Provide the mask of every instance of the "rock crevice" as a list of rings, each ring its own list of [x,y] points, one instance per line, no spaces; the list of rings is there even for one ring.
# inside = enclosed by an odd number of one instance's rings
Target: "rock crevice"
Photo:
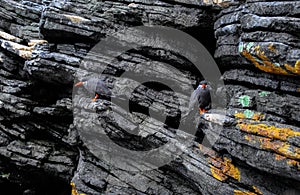
[[[300,53],[299,47],[300,35],[299,2],[274,0],[221,1],[187,0],[163,1],[123,1],[35,0],[24,1],[14,0],[0,0],[0,189],[10,190],[12,194],[190,194],[271,194],[282,194],[288,190],[298,192],[300,163],[299,95]],[[171,43],[158,40],[156,47],[139,47],[126,51],[111,61],[109,57],[117,52],[112,48],[107,48],[106,55],[95,56],[92,49],[98,42],[111,35],[120,47],[140,39],[141,32],[132,30],[131,35],[115,34],[130,27],[154,25],[164,26],[184,31],[202,43],[214,57],[221,72],[224,86],[217,86],[211,83],[211,95],[218,98],[210,112],[202,116],[197,113],[191,113],[186,120],[180,121],[187,108],[179,109],[190,100],[186,93],[190,85],[195,88],[205,76],[184,56],[171,50]],[[130,157],[124,162],[120,150],[120,158],[110,155],[110,142],[131,151],[148,151],[172,142],[160,155],[151,154],[159,162],[175,151],[181,154],[159,168],[137,172],[133,172],[121,167],[125,165],[134,170],[151,168],[151,164],[136,165],[144,156],[135,159]],[[97,75],[99,69],[103,71],[101,77],[109,88],[116,91],[115,96],[110,100],[104,98],[96,102],[90,101],[94,94],[89,94],[82,88],[73,90],[73,82]],[[154,83],[137,84],[139,80],[155,78],[167,81],[162,86]],[[173,92],[167,82],[179,87],[180,93]],[[112,156],[115,161],[109,164],[105,159]],[[170,71],[161,64],[166,64],[177,71]],[[99,142],[98,136],[110,137]],[[124,72],[135,75],[134,80]],[[148,128],[137,129],[138,125]],[[180,129],[183,123],[187,129]],[[144,39],[142,45],[150,40]]]

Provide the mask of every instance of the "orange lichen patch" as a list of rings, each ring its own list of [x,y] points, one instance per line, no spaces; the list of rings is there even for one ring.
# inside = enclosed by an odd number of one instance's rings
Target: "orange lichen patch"
[[[275,154],[275,160],[279,161],[282,160],[286,160],[286,157],[283,156],[278,154]]]
[[[239,50],[242,55],[249,60],[258,68],[263,71],[276,74],[291,75],[299,75],[300,73],[300,60],[297,61],[293,67],[287,64],[281,65],[280,64],[271,62],[271,61],[260,48],[259,44],[253,48],[253,43],[246,45],[245,46],[243,43],[239,46]],[[275,49],[274,45],[270,44],[268,47],[269,50],[277,54],[279,52]],[[251,53],[251,47],[253,52],[255,52],[254,57]]]
[[[300,60],[297,60],[293,68],[292,66],[291,66],[287,64],[284,64],[285,68],[291,72],[295,74],[298,74],[299,76],[300,72]]]
[[[252,186],[252,187],[254,191],[255,192],[246,191],[234,190],[234,195],[263,195],[263,194],[256,186]]]
[[[46,40],[30,40],[30,43],[29,41],[28,46],[33,47],[36,45],[48,43]]]
[[[64,14],[65,18],[66,17],[74,23],[79,23],[87,21],[90,21],[87,19],[79,16],[71,15]]]
[[[273,63],[268,60],[269,59],[264,56],[265,55],[261,55],[260,58],[264,60],[263,61],[262,63],[258,62],[257,58],[256,58],[249,53],[245,49],[241,54],[253,63],[256,67],[265,72],[273,73],[275,74],[292,75],[285,70],[279,66],[274,65]]]
[[[256,140],[252,138],[254,137],[250,135],[246,135],[244,136],[245,140],[246,140],[252,143],[256,143]]]
[[[282,148],[281,146],[278,150],[278,152],[292,159],[298,159],[299,161],[300,157],[300,148],[293,146],[292,146],[288,144],[284,143]]]
[[[287,159],[287,164],[290,165],[295,166],[299,171],[300,169],[300,162],[295,160],[289,159],[288,161]]]
[[[300,162],[296,160],[291,159],[287,159],[287,158],[281,155],[275,154],[275,160],[280,161],[281,161],[285,160],[287,164],[295,167],[299,170],[300,170]]]
[[[218,179],[220,181],[224,181],[229,178],[228,177],[228,176],[224,175],[226,174],[223,174],[222,170],[219,169],[213,166],[211,166],[211,172],[214,178]]]
[[[255,113],[252,118],[252,120],[262,120],[264,118],[264,114],[260,113]]]
[[[212,176],[220,181],[224,181],[230,177],[236,180],[240,181],[240,172],[238,168],[233,165],[230,159],[226,158],[218,157],[215,152],[207,148],[200,144],[199,143],[199,148],[207,157],[208,162],[211,164],[211,170]]]
[[[232,164],[231,160],[227,159],[229,158],[224,158],[224,162],[225,164],[224,169],[222,169],[225,174],[239,181],[240,181],[240,173],[239,169]]]
[[[278,51],[277,51],[275,46],[273,44],[269,44],[268,47],[269,50],[276,54],[278,54]]]
[[[258,57],[265,62],[269,62],[270,60],[269,59],[265,54],[265,52],[260,50],[260,46],[257,46],[253,49],[255,50]]]
[[[234,190],[234,195],[257,195],[257,193],[255,193],[247,191]]]
[[[300,148],[297,147],[289,144],[288,143],[277,140],[269,139],[271,138],[260,137],[253,135],[249,134],[251,135],[246,135],[244,136],[245,140],[246,140],[254,144],[255,144],[259,143],[261,148],[266,150],[270,150],[276,153],[288,158],[293,159],[299,160],[300,158]]]
[[[259,138],[258,140],[257,137],[253,135],[249,134],[250,135],[246,135],[244,136],[245,140],[246,140],[250,143],[255,144],[259,142]]]
[[[274,151],[275,152],[289,158],[294,159],[300,159],[300,152],[299,148],[290,145],[284,142],[278,141],[274,141],[268,138],[258,138],[261,144],[261,148]]]
[[[239,112],[234,114],[235,118],[244,119],[251,119],[257,121],[262,120],[264,118],[264,114],[256,112],[257,113],[252,113],[254,114],[250,116],[246,114],[244,113],[246,112]]]
[[[237,118],[245,119],[246,118],[244,113],[240,112],[236,113],[233,115]]]
[[[264,65],[260,65],[259,62],[256,66],[256,67],[265,72],[273,73],[277,74],[290,75],[292,74],[290,74],[285,70],[280,67],[275,66],[275,65],[270,62],[265,62],[263,63],[267,65],[266,66]]]
[[[289,138],[291,137],[300,136],[300,132],[295,131],[290,128],[278,128],[274,126],[270,126],[263,124],[251,124],[241,123],[236,125],[241,129],[241,131],[247,132],[253,134],[255,134],[270,138],[285,141]]]
[[[260,45],[258,45],[254,47],[254,51],[259,52],[260,50]]]
[[[72,188],[71,191],[71,195],[86,195],[82,193],[78,193],[78,190],[77,192],[75,184],[76,183],[72,182],[70,184]]]
[[[262,195],[263,193],[257,188],[259,187],[253,186],[252,187],[257,194]]]

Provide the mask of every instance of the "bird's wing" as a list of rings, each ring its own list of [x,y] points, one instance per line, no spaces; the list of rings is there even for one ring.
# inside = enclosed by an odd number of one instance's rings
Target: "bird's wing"
[[[193,108],[198,101],[198,94],[197,90],[194,90],[194,91],[191,96],[190,99],[189,104],[189,108],[188,112],[192,111],[193,109]]]
[[[96,78],[90,78],[90,79],[86,81],[85,88],[91,93],[95,93],[98,79]]]

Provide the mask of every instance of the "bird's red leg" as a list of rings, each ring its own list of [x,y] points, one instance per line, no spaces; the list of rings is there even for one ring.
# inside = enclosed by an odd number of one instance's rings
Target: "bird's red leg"
[[[95,102],[99,97],[100,96],[96,93],[95,97],[91,100]]]
[[[83,84],[83,82],[79,82],[75,84],[75,87],[82,86]]]
[[[201,108],[199,108],[199,112],[201,116],[204,112],[205,113],[209,111]]]
[[[202,115],[203,111],[202,112],[202,108],[199,108],[199,114]]]

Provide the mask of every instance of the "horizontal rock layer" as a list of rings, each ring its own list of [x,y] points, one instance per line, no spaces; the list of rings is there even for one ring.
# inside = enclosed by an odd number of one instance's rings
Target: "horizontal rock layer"
[[[299,39],[299,1],[277,1],[249,0],[242,3],[238,1],[189,1],[185,0],[167,1],[81,1],[75,0],[55,1],[33,1],[1,0],[0,9],[0,168],[0,188],[11,190],[11,194],[71,194],[136,194],[282,194],[288,191],[296,191],[299,185],[300,156],[299,97],[299,68],[300,64]],[[190,92],[205,77],[204,72],[199,71],[192,61],[172,47],[167,38],[151,43],[141,32],[133,30],[128,34],[119,32],[140,25],[148,26],[159,25],[184,31],[202,43],[214,57],[222,73],[222,80],[226,85],[220,86],[210,82],[214,109],[202,116],[193,112],[185,119],[180,119],[186,111]],[[100,76],[114,93],[111,101],[105,98],[95,102],[90,101],[94,94],[89,94],[83,89],[72,89],[73,82],[94,76]],[[134,48],[120,54],[113,48],[109,47],[104,50],[90,50],[99,42],[107,37],[113,37],[114,43],[122,48],[133,43]],[[152,155],[157,163],[168,161],[153,169],[152,163],[137,164],[143,161],[144,154]],[[159,85],[150,82],[140,86],[140,81],[154,79],[166,82]],[[141,152],[140,156],[126,156],[125,150]],[[158,154],[150,151],[168,145]],[[112,143],[120,147],[113,153],[110,147]],[[129,170],[145,170],[135,172]],[[171,90],[174,86],[178,91]]]

